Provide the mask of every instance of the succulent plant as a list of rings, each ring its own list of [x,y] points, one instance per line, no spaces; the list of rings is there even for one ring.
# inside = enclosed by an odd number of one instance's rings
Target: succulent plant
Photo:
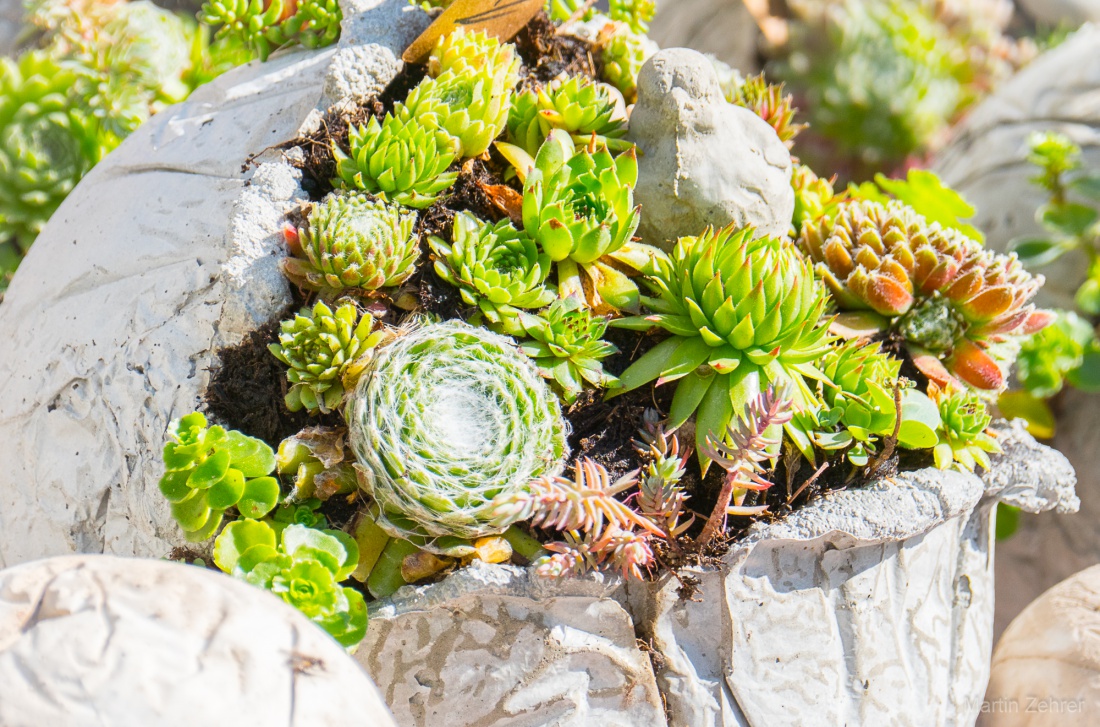
[[[844,193],[837,195],[831,181],[820,178],[807,166],[795,163],[792,175],[792,186],[794,190],[795,205],[793,219],[793,225],[796,236],[801,231],[803,224],[807,221],[815,222],[826,216],[834,215],[838,207],[846,198]]]
[[[368,617],[364,598],[357,590],[339,585],[357,568],[358,550],[355,540],[341,531],[315,529],[297,524],[270,523],[263,521],[237,521],[227,526],[214,543],[214,561],[221,570],[258,587],[266,589],[296,608],[327,632],[342,645],[349,648],[357,645],[365,636]]]
[[[89,72],[80,64],[57,60],[46,51],[25,52],[17,62],[9,58],[0,58],[0,238],[13,239],[21,254],[30,246],[48,219],[80,179],[106,153],[98,143],[98,121],[78,105],[70,94],[74,86],[90,82]]]
[[[604,260],[605,256],[631,265],[628,247],[640,221],[638,208],[633,204],[633,189],[639,175],[635,149],[615,157],[605,148],[576,151],[567,133],[556,128],[540,149],[532,169],[526,173],[522,210],[524,228],[557,265],[559,293],[563,298],[572,295],[584,296],[593,308],[635,309],[638,301],[638,286],[617,268]],[[583,271],[591,283],[587,290],[581,276]]]
[[[1055,322],[1037,333],[1023,339],[1017,365],[1017,377],[1021,385],[1034,396],[1040,398],[1049,398],[1060,392],[1068,380],[1075,385],[1079,383],[1076,374],[1085,362],[1086,354],[1098,348],[1095,331],[1092,325],[1072,312],[1060,311]]]
[[[459,141],[445,130],[423,124],[411,116],[402,103],[397,103],[393,114],[388,114],[381,123],[375,117],[367,124],[352,128],[349,133],[350,154],[346,153],[334,142],[333,147],[339,178],[334,184],[384,195],[387,200],[406,206],[420,209],[430,207],[442,192],[449,188],[457,178],[457,172],[446,172],[459,153]]]
[[[975,391],[949,388],[943,391],[933,383],[928,392],[938,406],[942,424],[938,431],[939,439],[933,450],[936,466],[941,469],[946,469],[954,464],[969,471],[973,471],[977,465],[990,470],[989,453],[998,453],[1002,451],[997,441],[985,431],[991,420],[984,403]]]
[[[640,513],[656,523],[670,542],[686,532],[694,522],[696,516],[692,515],[684,522],[680,520],[686,513],[685,503],[690,496],[679,483],[686,473],[686,467],[692,451],[690,446],[682,448],[677,435],[667,431],[656,410],[650,409],[645,412],[639,438],[632,443],[636,451],[648,464],[640,481],[636,504]]]
[[[476,538],[504,531],[492,521],[492,502],[499,494],[524,491],[531,479],[559,472],[566,452],[566,427],[556,398],[539,376],[534,366],[505,337],[457,321],[425,325],[401,336],[381,350],[368,373],[362,379],[346,410],[351,442],[369,493],[382,509],[377,523],[394,537],[431,537],[423,549],[440,553],[443,538]]]
[[[556,80],[537,90],[539,123],[544,137],[553,129],[561,129],[569,133],[577,143],[587,144],[594,133],[605,143],[622,137],[626,131],[626,123],[617,104],[612,91],[608,86],[579,76],[571,76],[565,79]]]
[[[610,23],[599,35],[596,48],[602,61],[602,75],[604,80],[617,88],[622,93],[626,104],[634,103],[637,97],[637,75],[647,60],[659,50],[659,46],[645,36],[632,31],[628,25],[620,23]]]
[[[793,99],[791,95],[784,95],[785,84],[770,84],[765,78],[764,73],[746,79],[730,94],[729,101],[752,111],[774,128],[779,137],[789,148],[793,146],[793,140],[807,125],[794,123],[794,117],[797,109],[793,107]]]
[[[312,49],[332,44],[338,39],[342,17],[338,0],[206,0],[198,15],[202,22],[218,29],[217,34],[219,38],[231,37],[249,46],[261,60],[265,60],[274,50],[292,43],[299,43]]]
[[[533,91],[526,91],[515,95],[506,126],[506,137],[510,143],[521,149],[529,155],[535,155],[546,138],[540,123],[538,94]]]
[[[746,403],[742,414],[736,423],[717,435],[709,435],[702,452],[726,472],[716,504],[697,540],[698,545],[704,545],[724,531],[728,515],[756,515],[767,511],[767,505],[747,506],[743,503],[749,493],[767,491],[773,484],[761,476],[766,472],[762,463],[775,457],[781,443],[780,427],[792,420],[791,402],[778,392],[773,384],[765,391],[752,396]]]
[[[346,447],[346,430],[327,427],[315,427],[305,429],[281,442],[276,455],[276,468],[279,474],[293,478],[293,489],[286,499],[290,505],[312,501],[320,503],[336,495],[354,493],[358,488],[358,480],[354,466],[354,458]]]
[[[428,61],[428,71],[431,77],[438,77],[449,71],[474,74],[487,74],[493,76],[502,76],[508,89],[513,89],[518,82],[521,63],[512,44],[504,43],[482,31],[470,30],[460,26],[452,32],[440,38]]]
[[[388,337],[384,329],[372,333],[374,321],[370,315],[361,317],[355,305],[350,303],[343,304],[334,312],[322,300],[311,309],[306,308],[292,319],[282,322],[279,343],[268,346],[273,355],[289,367],[287,378],[292,385],[285,398],[286,404],[290,411],[328,412],[340,406],[347,391],[353,388],[369,362],[374,349]]]
[[[541,308],[555,299],[554,290],[545,284],[551,268],[550,256],[539,251],[535,242],[524,232],[516,230],[507,219],[490,226],[465,212],[459,212],[454,218],[452,244],[448,244],[438,237],[430,237],[429,244],[435,255],[435,271],[440,278],[458,289],[464,302],[478,308],[477,321],[484,320],[493,330],[519,336],[524,331],[519,319],[519,309]]]
[[[649,30],[649,24],[656,15],[656,0],[609,0],[609,15],[612,20],[622,22],[628,25],[634,33],[643,34]]]
[[[400,285],[414,273],[419,255],[419,239],[415,232],[417,215],[398,206],[381,201],[359,192],[334,192],[311,210],[306,226],[287,236],[295,256],[282,261],[282,269],[290,280],[301,287],[319,291],[326,295],[340,294],[347,289],[357,289],[368,292]]]
[[[516,58],[506,67],[498,68],[488,65],[478,68],[465,64],[447,70],[437,77],[426,77],[408,96],[402,109],[406,120],[448,133],[458,141],[457,157],[464,158],[478,156],[486,151],[494,139],[505,129],[511,108],[514,87],[518,81],[516,70],[520,61]]]
[[[907,206],[895,201],[884,204],[856,199],[842,206],[835,218],[803,223],[800,241],[842,311],[859,311],[841,316],[838,323],[864,332],[892,328],[905,337],[915,362],[925,375],[943,385],[958,379],[980,390],[999,390],[1005,385],[1004,361],[998,361],[989,346],[1013,337],[1035,332],[1053,320],[1049,312],[1035,309],[1029,302],[1043,282],[1042,276],[1032,277],[1013,255],[1005,256],[983,249],[979,243],[954,230],[931,224]]]
[[[270,475],[276,465],[274,452],[262,441],[218,426],[209,427],[205,416],[197,412],[173,421],[169,428],[170,441],[164,446],[163,459],[166,470],[159,483],[160,492],[170,501],[172,513],[190,541],[198,542],[212,537],[222,522],[225,511],[235,506],[244,518],[261,518],[276,506],[280,493],[279,483]]]
[[[604,388],[617,386],[618,379],[604,371],[601,360],[619,351],[614,345],[602,339],[609,323],[605,317],[593,315],[576,296],[555,300],[547,310],[537,315],[522,314],[520,318],[524,330],[531,340],[520,343],[520,349],[533,359],[543,377],[551,380],[567,404],[572,404],[586,386]]]
[[[660,327],[672,334],[641,357],[620,376],[622,387],[616,393],[632,390],[657,379],[657,385],[678,380],[670,414],[670,427],[679,428],[696,410],[696,443],[699,450],[707,446],[708,437],[724,435],[735,411],[740,411],[769,384],[787,387],[796,409],[816,407],[817,399],[805,378],[822,379],[816,363],[827,349],[830,339],[821,319],[829,297],[814,277],[811,263],[802,256],[790,241],[767,237],[753,239],[753,228],[737,230],[732,227],[679,239],[669,261],[661,261],[650,279],[655,296],[643,300],[655,314],[616,322],[612,325],[641,329]],[[814,459],[807,434],[791,421],[786,429],[809,459]],[[704,466],[710,463],[703,451],[699,451]]]

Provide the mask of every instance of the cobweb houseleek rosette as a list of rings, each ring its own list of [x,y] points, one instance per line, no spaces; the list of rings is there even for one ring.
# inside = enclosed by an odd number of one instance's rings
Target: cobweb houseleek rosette
[[[673,334],[642,356],[620,376],[621,387],[610,395],[627,392],[655,380],[657,385],[678,381],[670,412],[669,428],[676,429],[696,414],[696,444],[703,467],[709,465],[707,437],[725,434],[734,413],[742,411],[752,398],[772,384],[787,391],[796,410],[816,407],[819,403],[808,380],[825,378],[815,365],[831,344],[823,316],[828,298],[825,289],[814,279],[811,265],[788,240],[769,237],[753,239],[753,228],[737,230],[731,227],[679,239],[669,260],[661,261],[656,272],[647,279],[655,295],[642,300],[653,314],[614,321],[611,325],[645,331],[656,326]],[[807,458],[813,461],[813,449],[806,432],[794,420],[785,424],[785,429]]]
[[[631,241],[640,221],[639,208],[634,205],[633,190],[639,175],[635,148],[615,157],[605,148],[594,144],[577,152],[568,134],[556,128],[533,159],[527,158],[520,170],[524,183],[522,211],[524,228],[556,264],[559,297],[577,296],[601,313],[619,310],[637,311],[639,299],[638,285],[623,269],[650,271],[663,252]]]
[[[1010,362],[993,347],[1044,328],[1055,317],[1049,311],[1038,310],[1029,302],[1044,282],[1043,277],[1030,275],[1013,255],[1003,255],[984,249],[981,244],[959,232],[928,221],[905,204],[895,201],[884,203],[856,199],[841,205],[833,216],[803,221],[799,245],[816,262],[815,270],[828,287],[841,313],[838,331],[857,336],[892,329],[903,335],[916,365],[927,376],[941,385],[960,385],[960,380],[978,390],[996,391],[1004,387]]]
[[[551,269],[549,256],[539,251],[535,243],[525,232],[516,230],[507,219],[490,226],[465,212],[459,212],[454,219],[451,245],[437,237],[429,237],[429,244],[435,256],[435,271],[440,278],[458,289],[464,302],[479,309],[474,323],[485,322],[493,330],[511,335],[523,335],[524,329],[519,320],[520,309],[536,309],[547,305],[555,299],[555,290],[545,284]]]
[[[351,443],[368,491],[382,509],[377,523],[392,536],[403,538],[476,538],[505,531],[492,523],[492,500],[502,493],[522,492],[535,477],[559,474],[566,451],[566,426],[557,400],[532,365],[507,338],[457,321],[425,325],[402,336],[382,350],[355,392],[346,410]],[[426,549],[436,548],[435,542],[427,542]]]
[[[295,256],[282,261],[281,266],[285,275],[298,286],[318,291],[323,295],[336,296],[347,289],[357,289],[366,293],[402,284],[414,273],[420,252],[419,237],[414,233],[418,215],[397,205],[388,204],[360,192],[336,193],[328,196],[310,212],[307,226],[287,232],[288,241]]]

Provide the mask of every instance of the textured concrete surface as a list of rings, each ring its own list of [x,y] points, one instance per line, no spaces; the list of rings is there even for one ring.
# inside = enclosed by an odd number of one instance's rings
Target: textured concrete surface
[[[344,650],[299,612],[261,589],[204,568],[152,560],[96,556],[62,556],[0,571],[0,723],[8,727],[63,725],[70,727],[163,727],[228,724],[242,727],[339,725],[388,727],[395,725],[372,682]]]

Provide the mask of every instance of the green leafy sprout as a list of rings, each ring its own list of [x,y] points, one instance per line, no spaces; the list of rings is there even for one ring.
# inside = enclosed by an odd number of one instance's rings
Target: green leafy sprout
[[[259,518],[269,513],[277,504],[281,492],[277,480],[270,476],[276,465],[274,452],[263,441],[217,426],[208,427],[206,417],[197,411],[171,423],[169,430],[170,440],[163,449],[165,472],[159,483],[160,490],[171,504],[172,514],[190,541],[198,542],[211,538],[223,521],[225,512],[235,507],[243,518]]]
[[[566,404],[571,405],[585,388],[612,388],[618,385],[618,379],[604,370],[602,360],[618,352],[616,346],[602,339],[608,327],[608,318],[593,315],[578,297],[571,296],[564,299],[558,299],[546,310],[537,315],[521,314],[520,318],[525,331],[531,340],[520,343],[521,350],[533,359],[543,377],[551,380]]]
[[[214,562],[223,571],[274,594],[303,613],[345,647],[355,647],[365,636],[368,618],[365,601],[360,591],[338,585],[350,576],[357,566],[359,554],[356,541],[342,531],[316,529],[297,524],[251,520],[241,520],[228,524],[216,540],[214,547]]]

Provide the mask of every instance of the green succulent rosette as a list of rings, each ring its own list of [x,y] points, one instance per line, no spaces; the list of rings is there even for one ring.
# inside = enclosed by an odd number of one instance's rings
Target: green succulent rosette
[[[274,452],[262,441],[218,426],[208,427],[205,415],[195,412],[172,422],[169,429],[170,440],[163,449],[164,472],[158,487],[171,504],[171,512],[190,542],[200,542],[212,537],[222,522],[226,510],[235,507],[244,518],[259,518],[267,514],[276,506],[280,493],[279,483],[270,475],[277,465]]]
[[[304,525],[262,521],[237,521],[228,525],[215,541],[214,562],[221,570],[253,585],[268,590],[296,608],[346,648],[355,647],[365,636],[368,618],[365,600],[358,590],[338,585],[349,577],[358,564],[359,550],[355,540],[341,531],[313,529]]]
[[[73,88],[90,82],[89,71],[78,63],[56,59],[44,51],[25,52],[18,61],[0,57],[0,239],[14,240],[20,252],[25,252],[62,201],[105,152],[100,146],[98,120],[74,102]]]
[[[642,67],[648,59],[659,51],[659,46],[645,36],[632,31],[628,25],[620,23],[613,23],[600,34],[596,47],[602,61],[602,78],[622,92],[626,104],[635,103],[637,96],[637,78]]]
[[[534,361],[543,377],[551,380],[567,405],[574,403],[584,388],[606,388],[618,386],[618,379],[604,370],[602,360],[618,352],[618,348],[609,342],[602,340],[608,326],[607,317],[593,315],[578,297],[571,297],[555,300],[548,309],[536,315],[524,314],[520,316],[524,331],[532,340],[521,342],[520,349]]]
[[[669,260],[661,261],[649,281],[655,295],[642,300],[654,314],[613,322],[617,326],[638,329],[661,328],[673,334],[642,356],[620,376],[622,393],[656,380],[658,385],[676,380],[677,385],[670,412],[670,428],[677,428],[696,414],[696,440],[699,450],[707,448],[707,437],[721,437],[735,414],[770,384],[786,388],[797,409],[813,409],[820,404],[807,379],[825,379],[817,364],[830,345],[826,321],[822,320],[829,296],[813,275],[812,264],[801,255],[789,240],[769,237],[753,238],[753,228],[738,230],[730,227],[679,240]],[[785,429],[809,460],[814,458],[809,436],[792,420]],[[710,462],[700,454],[704,467]]]
[[[504,43],[482,31],[470,30],[460,26],[452,32],[440,38],[428,61],[429,76],[438,77],[448,72],[473,75],[482,74],[501,76],[506,87],[513,90],[518,82],[521,63],[512,44]]]
[[[997,441],[985,431],[991,420],[984,403],[976,392],[963,389],[941,390],[933,384],[930,392],[939,409],[942,425],[938,431],[938,441],[933,450],[936,466],[943,470],[955,465],[968,471],[973,471],[978,465],[988,471],[990,467],[989,454],[1003,451]]]
[[[536,309],[548,305],[555,297],[555,291],[545,283],[552,267],[549,256],[539,250],[534,240],[524,232],[516,230],[507,219],[490,226],[463,211],[455,215],[451,244],[434,235],[428,240],[435,257],[435,271],[440,278],[458,289],[464,302],[479,309],[474,322],[483,322],[498,332],[521,336],[523,328],[518,318],[520,309]]]
[[[492,525],[492,500],[499,494],[523,491],[534,477],[560,472],[565,455],[567,426],[562,417],[558,401],[530,361],[506,337],[458,322],[429,324],[401,336],[381,350],[349,402],[346,412],[350,442],[365,480],[364,486],[382,510],[377,522],[388,534],[399,538],[428,539],[424,548],[442,553],[444,543],[455,538],[470,539],[501,533],[505,528]]]
[[[416,123],[444,131],[456,139],[458,143],[457,157],[462,158],[475,157],[485,152],[496,137],[505,129],[511,105],[515,81],[513,75],[486,68],[476,72],[468,69],[446,71],[437,78],[426,78],[409,94],[403,107],[410,123]]]
[[[620,267],[648,270],[657,251],[630,241],[640,222],[639,209],[634,205],[633,190],[639,176],[635,148],[615,157],[605,147],[575,151],[572,141],[564,131],[555,129],[540,149],[533,166],[526,174],[522,207],[523,226],[556,265],[560,297],[575,295],[586,300],[593,309],[637,310],[639,295],[637,285]]]
[[[374,321],[371,316],[360,316],[355,304],[347,303],[333,310],[321,300],[311,309],[304,309],[292,319],[282,322],[278,343],[269,345],[270,353],[289,367],[287,378],[292,385],[284,400],[291,412],[303,410],[325,413],[338,408],[343,401],[345,392],[354,388],[375,349],[388,336],[384,330],[372,332]]]
[[[352,128],[349,133],[350,154],[344,152],[334,141],[333,150],[339,177],[333,185],[384,195],[387,200],[409,207],[421,209],[431,206],[441,193],[453,185],[458,175],[447,170],[456,159],[460,150],[459,141],[444,129],[422,123],[415,119],[402,104],[397,103],[393,114],[388,114],[382,123],[373,117],[368,124]]]
[[[338,0],[209,0],[200,8],[199,19],[205,24],[218,28],[217,39],[230,39],[248,46],[257,57],[265,61],[274,50],[293,43],[298,43],[308,48],[317,48],[330,45],[339,38],[342,15]]]
[[[420,252],[419,239],[415,232],[418,214],[358,192],[334,192],[310,211],[307,226],[298,229],[295,243],[291,248],[297,255],[282,262],[283,272],[294,284],[330,296],[352,289],[368,292],[400,285],[414,273]]]

